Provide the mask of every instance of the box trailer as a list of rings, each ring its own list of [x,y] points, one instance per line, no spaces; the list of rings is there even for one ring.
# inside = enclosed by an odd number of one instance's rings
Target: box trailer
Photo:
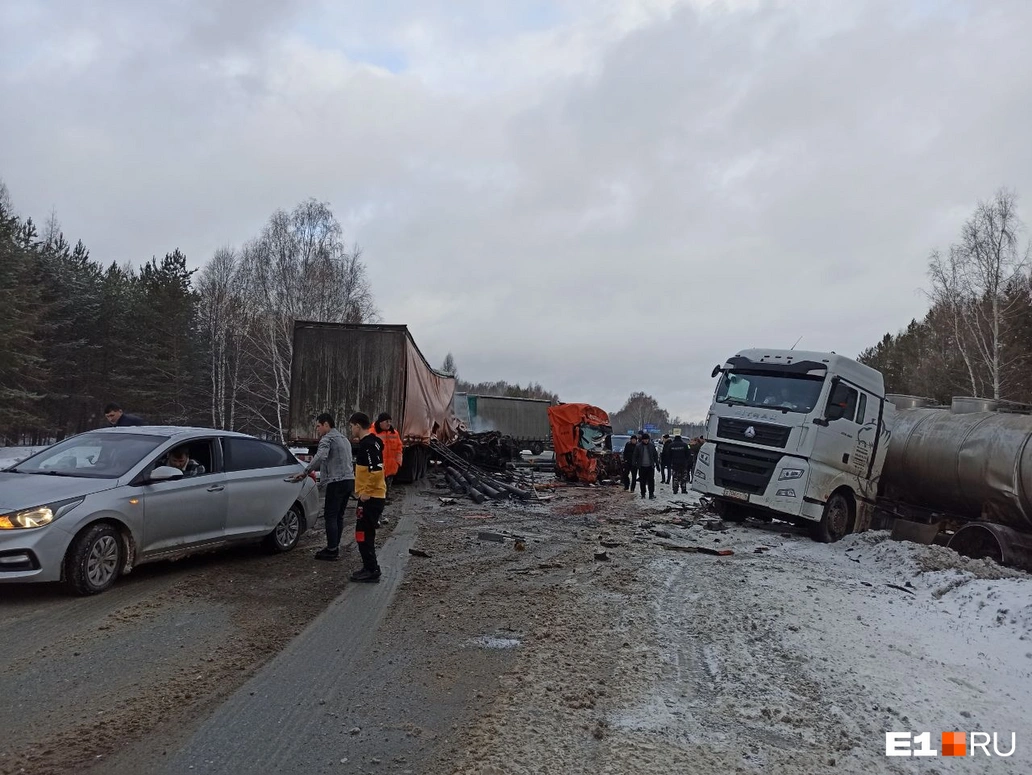
[[[289,415],[289,439],[291,443],[313,447],[317,444],[314,428],[314,418],[323,411],[334,415],[338,427],[345,433],[348,416],[357,411],[365,412],[373,420],[383,411],[390,413],[403,441],[405,449],[402,467],[395,479],[400,482],[413,482],[425,474],[429,460],[429,441],[435,438],[446,442],[455,432],[457,423],[452,407],[456,379],[432,368],[419,350],[406,325],[343,324],[296,321],[294,328]]]

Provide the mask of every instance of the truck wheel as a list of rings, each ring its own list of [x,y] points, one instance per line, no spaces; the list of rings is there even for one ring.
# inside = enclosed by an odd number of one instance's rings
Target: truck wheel
[[[542,454],[544,450],[544,445],[540,442],[533,442],[530,446],[530,450],[533,455],[538,456]]]
[[[848,497],[841,492],[835,492],[825,505],[821,521],[812,526],[812,536],[814,540],[825,543],[837,542],[850,532],[852,517],[852,505]]]
[[[111,524],[99,523],[87,528],[74,539],[65,558],[65,582],[69,590],[75,594],[85,596],[97,594],[109,588],[119,576],[123,563],[123,549],[121,535]]]
[[[738,523],[744,522],[747,515],[746,509],[736,504],[723,500],[715,500],[712,506],[717,515],[721,517],[724,521]]]

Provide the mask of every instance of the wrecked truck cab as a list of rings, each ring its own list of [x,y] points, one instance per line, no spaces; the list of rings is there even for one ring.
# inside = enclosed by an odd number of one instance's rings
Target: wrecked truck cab
[[[721,509],[741,513],[743,507],[811,527],[818,540],[833,541],[869,526],[885,452],[887,407],[882,376],[878,371],[834,353],[760,349],[740,351],[714,373],[719,376],[707,422],[706,440],[697,457],[692,489],[711,498]]]

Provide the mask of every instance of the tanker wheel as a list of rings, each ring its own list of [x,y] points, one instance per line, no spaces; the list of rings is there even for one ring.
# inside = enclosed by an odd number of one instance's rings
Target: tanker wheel
[[[852,521],[852,504],[849,498],[842,492],[834,492],[825,505],[821,521],[812,526],[812,537],[817,541],[825,543],[837,542],[850,532]]]

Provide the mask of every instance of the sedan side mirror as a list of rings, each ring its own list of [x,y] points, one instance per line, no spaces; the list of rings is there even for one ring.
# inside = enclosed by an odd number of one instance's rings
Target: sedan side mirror
[[[176,479],[183,477],[183,471],[173,466],[158,466],[151,472],[147,479],[148,482],[158,482]]]

